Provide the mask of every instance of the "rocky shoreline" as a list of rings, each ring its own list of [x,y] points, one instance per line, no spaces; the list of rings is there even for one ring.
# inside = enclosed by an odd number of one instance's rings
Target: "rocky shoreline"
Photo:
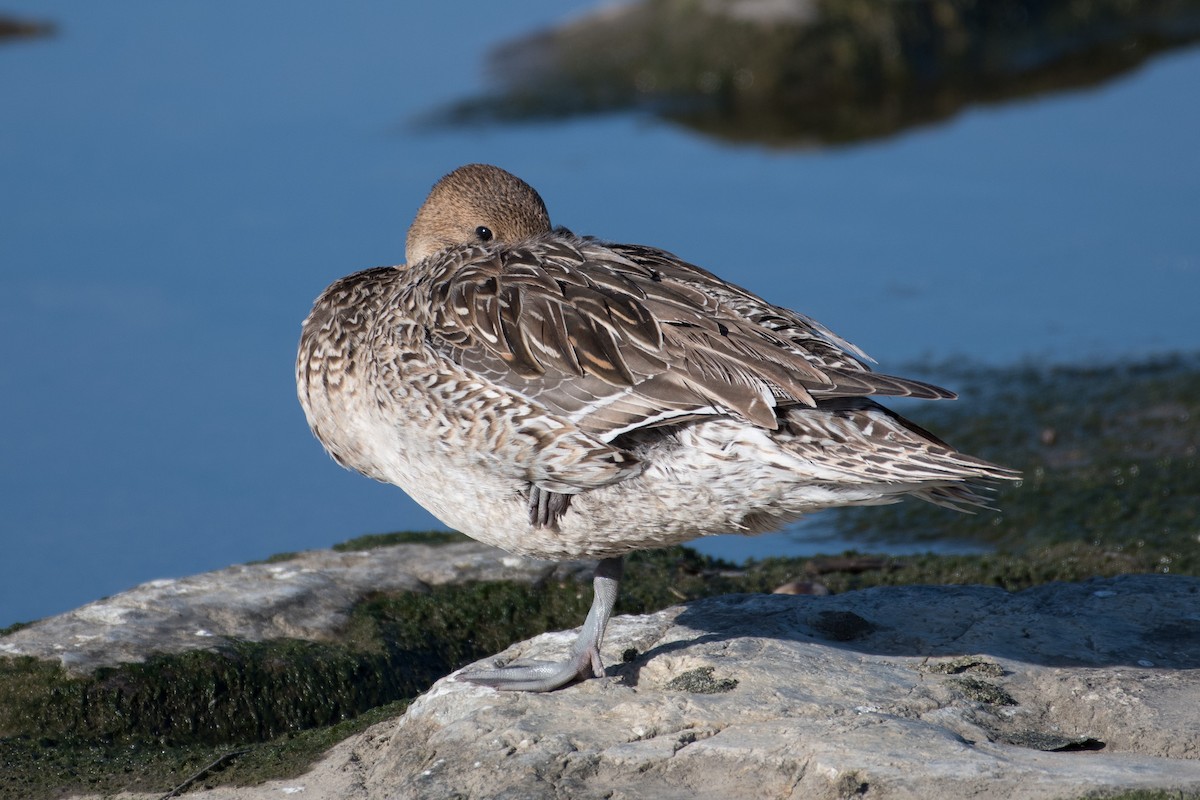
[[[625,797],[1081,797],[1120,791],[1153,790],[1200,797],[1200,646],[1200,577],[1128,575],[1070,583],[1051,583],[1016,592],[985,586],[882,586],[834,595],[731,594],[614,619],[604,650],[609,676],[547,694],[501,693],[443,677],[411,702],[383,705],[383,719],[307,755],[313,762],[288,764],[274,780],[236,771],[263,737],[285,742],[298,731],[227,728],[228,740],[198,731],[198,709],[175,708],[187,731],[158,718],[155,742],[188,755],[147,792],[154,775],[111,775],[87,795],[87,781],[40,784],[31,776],[5,771],[3,797],[159,797],[198,770],[190,797],[265,798],[303,790],[307,796],[360,798]],[[241,636],[272,635],[279,626],[301,634],[291,610],[311,600],[328,608],[326,625],[309,616],[303,634],[313,643],[345,631],[355,581],[378,578],[381,569],[412,587],[413,577],[504,576],[503,585],[554,580],[585,596],[586,564],[564,568],[518,559],[474,543],[400,544],[351,555],[317,550],[283,563],[232,568],[176,582],[159,581],[0,638],[9,666],[0,688],[10,712],[15,663],[42,665],[44,704],[109,692],[114,714],[138,718],[137,690],[170,706],[165,680],[182,680],[195,706],[220,705],[246,687],[182,679],[189,654],[249,663]],[[284,677],[274,688],[307,683],[316,703],[332,709],[363,675],[344,669],[322,684],[304,673],[321,660],[294,648],[260,658],[258,678],[274,670]],[[48,717],[21,731],[12,713],[5,720],[0,748],[10,769],[17,744],[72,745],[71,733]],[[500,659],[561,657],[572,633],[551,631],[499,652]],[[135,750],[145,739],[114,728],[86,738]],[[263,708],[246,707],[252,693],[242,692],[234,714],[265,717],[270,691],[257,694]],[[139,665],[174,665],[138,687]],[[134,643],[146,631],[158,631],[175,655],[163,655],[151,636]],[[70,722],[81,731],[96,721],[98,706]],[[158,601],[190,595],[208,598],[194,605]],[[302,586],[280,594],[273,585],[294,579]],[[69,681],[87,683],[86,692],[63,691]],[[340,612],[324,598],[346,597]],[[405,663],[376,666],[403,672]]]

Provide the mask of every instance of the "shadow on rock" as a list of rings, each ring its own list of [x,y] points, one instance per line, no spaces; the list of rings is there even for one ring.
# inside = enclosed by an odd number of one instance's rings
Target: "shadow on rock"
[[[827,646],[874,655],[939,659],[966,656],[986,656],[1051,667],[1113,667],[1187,669],[1200,668],[1200,579],[1187,577],[1131,575],[1070,584],[1054,583],[1015,593],[983,586],[925,586],[879,587],[831,597],[802,597],[779,595],[739,595],[711,598],[687,604],[674,620],[675,627],[696,631],[695,639],[682,638],[656,645],[635,659],[639,663],[704,642],[753,638],[819,642]],[[636,674],[634,664],[614,670],[620,674]]]

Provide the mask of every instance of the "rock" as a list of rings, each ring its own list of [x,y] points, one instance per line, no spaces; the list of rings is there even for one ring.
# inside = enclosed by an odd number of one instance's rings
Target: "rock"
[[[1133,70],[1158,52],[1188,45],[1200,36],[1196,0],[1013,0],[1004,3],[948,2],[933,0],[815,2],[811,0],[642,0],[605,5],[570,22],[509,41],[490,55],[488,91],[433,115],[450,124],[477,124],[482,120],[512,121],[629,110],[642,111],[724,140],[783,146],[850,142],[889,135],[913,126],[944,120],[970,106],[1091,86]]]
[[[830,597],[735,594],[612,621],[605,644],[609,675],[548,694],[502,693],[445,678],[415,702],[399,720],[382,723],[335,747],[306,776],[257,786],[188,793],[204,800],[277,797],[284,793],[347,798],[731,798],[1057,798],[1139,790],[1200,793],[1200,578],[1127,576],[1074,584],[1050,584],[1015,594],[980,586],[882,587]],[[570,631],[542,635],[505,651],[503,658],[559,658],[574,639]]]
[[[55,33],[55,27],[52,23],[15,18],[7,16],[0,16],[0,41],[11,38],[31,38],[51,35]]]
[[[212,648],[227,640],[258,641],[287,638],[329,642],[345,624],[352,605],[370,592],[427,591],[430,586],[473,581],[509,580],[535,582],[561,573],[589,577],[595,562],[554,563],[513,556],[495,548],[469,541],[443,544],[407,544],[345,552],[318,550],[296,554],[281,562],[243,565],[178,579],[156,580],[57,616],[36,622],[0,639],[0,655],[56,659],[75,674],[87,673],[103,666],[142,661],[151,653],[176,653]]]
[[[378,762],[358,770],[368,795],[425,798],[575,797],[728,797],[1048,798],[1129,789],[1200,790],[1200,579],[1132,575],[1077,584],[1052,584],[1013,594],[986,587],[884,587],[832,597],[723,596],[645,616],[614,619],[604,647],[610,676],[546,695],[499,693],[446,678],[413,704],[392,732]],[[559,658],[573,639],[570,633],[551,633],[509,649],[504,658]],[[638,654],[622,665],[619,654],[632,649]],[[367,738],[376,747],[381,731]]]

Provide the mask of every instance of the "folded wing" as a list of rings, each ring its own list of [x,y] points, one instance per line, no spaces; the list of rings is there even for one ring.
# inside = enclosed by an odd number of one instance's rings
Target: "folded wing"
[[[863,353],[810,318],[769,303],[663,251],[638,246],[609,245],[560,231],[513,246],[466,246],[446,251],[410,289],[419,295],[409,307],[424,310],[429,346],[488,381],[528,397],[605,443],[631,430],[712,415],[732,415],[769,430],[779,428],[778,409],[800,405],[813,406],[819,398],[879,395],[949,398],[953,394],[930,384],[871,372]]]

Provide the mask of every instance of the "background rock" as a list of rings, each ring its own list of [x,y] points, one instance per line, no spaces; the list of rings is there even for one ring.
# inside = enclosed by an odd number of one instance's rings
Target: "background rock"
[[[643,0],[607,5],[565,24],[511,41],[491,54],[489,91],[444,110],[435,118],[452,123],[478,124],[481,120],[521,121],[637,109],[720,139],[783,146],[843,143],[893,134],[909,127],[946,119],[970,106],[1092,86],[1132,70],[1157,53],[1193,42],[1200,33],[1196,0],[998,0],[987,2],[946,2],[942,0]]]
[[[184,578],[150,581],[126,592],[35,623],[0,638],[0,655],[56,659],[73,672],[86,673],[103,666],[142,661],[152,653],[176,653],[211,648],[226,640],[259,641],[287,638],[330,642],[345,624],[352,606],[370,592],[425,591],[434,585],[506,580],[532,582],[568,574],[589,577],[595,562],[553,563],[518,557],[472,541],[444,544],[404,544],[365,550],[319,550],[290,555],[284,561],[236,566]]]
[[[47,22],[16,18],[0,14],[0,42],[11,39],[27,38],[51,35],[56,31],[53,24]]]

